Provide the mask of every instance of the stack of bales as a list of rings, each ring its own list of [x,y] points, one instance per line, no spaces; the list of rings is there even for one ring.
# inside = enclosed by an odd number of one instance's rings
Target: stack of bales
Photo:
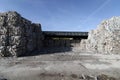
[[[25,55],[30,52],[37,49],[40,49],[42,44],[41,45],[42,37],[41,28],[40,24],[36,24],[32,23],[28,20],[22,17],[16,12],[9,11],[9,12],[4,13],[0,13],[0,55],[3,56],[16,56]]]

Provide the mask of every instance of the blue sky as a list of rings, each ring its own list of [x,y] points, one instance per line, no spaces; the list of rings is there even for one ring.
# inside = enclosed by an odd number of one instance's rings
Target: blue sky
[[[111,18],[113,16],[120,16],[120,0],[0,0],[0,12],[10,11],[12,11],[10,10],[19,12],[22,16],[32,21],[32,22],[41,23],[42,27],[42,30],[53,31],[88,31],[92,29],[95,29],[100,22],[105,19]]]

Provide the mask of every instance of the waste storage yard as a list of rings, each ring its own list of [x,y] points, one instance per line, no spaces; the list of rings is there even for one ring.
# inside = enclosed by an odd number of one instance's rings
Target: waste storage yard
[[[56,31],[58,32],[52,31],[53,32],[47,31],[42,31],[41,26],[41,24],[32,23],[32,22],[24,18],[18,13],[14,11],[8,11],[10,12],[1,13],[0,18],[0,80],[120,80],[120,26],[120,17],[113,17],[109,19],[102,21],[95,30],[91,30],[90,32],[67,32]]]

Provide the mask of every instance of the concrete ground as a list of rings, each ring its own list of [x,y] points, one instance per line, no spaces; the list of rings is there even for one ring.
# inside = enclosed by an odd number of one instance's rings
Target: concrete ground
[[[1,58],[0,61],[0,76],[5,78],[9,80],[120,80],[120,55],[107,55],[92,53],[89,52],[87,53],[77,51],[69,51],[71,52],[66,52],[50,54],[45,54],[34,56],[25,57],[13,58]],[[108,76],[116,78],[117,79],[97,79],[99,78],[95,77],[99,75],[108,75]],[[90,77],[89,78],[89,79],[86,78]]]

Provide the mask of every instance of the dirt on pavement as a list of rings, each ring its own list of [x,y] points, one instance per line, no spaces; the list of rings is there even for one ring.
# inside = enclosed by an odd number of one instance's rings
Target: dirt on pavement
[[[88,52],[87,53],[81,52],[69,51],[71,52],[66,52],[50,54],[45,54],[33,56],[29,56],[16,58],[1,58],[0,61],[0,76],[1,76],[8,80],[120,80],[120,55],[97,54]]]

